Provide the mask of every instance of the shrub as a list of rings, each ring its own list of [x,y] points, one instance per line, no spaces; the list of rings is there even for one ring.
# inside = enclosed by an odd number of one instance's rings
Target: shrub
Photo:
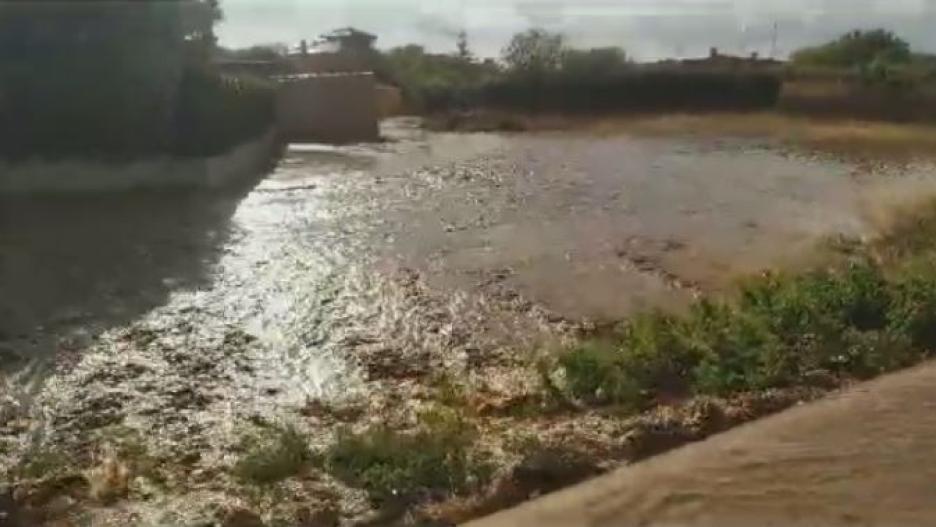
[[[641,404],[643,396],[642,388],[639,383],[624,367],[622,354],[619,349],[609,343],[595,342],[586,342],[561,356],[559,362],[565,373],[567,389],[573,397],[591,403],[602,403],[607,402],[636,407]]]
[[[868,379],[892,371],[910,366],[922,360],[923,354],[913,346],[912,339],[903,334],[890,331],[871,331],[865,332],[850,330],[846,333],[844,340],[845,345],[840,356],[841,367],[852,375],[860,379]]]
[[[904,255],[894,265],[905,268],[891,278],[867,258],[854,261],[837,269],[794,275],[771,274],[747,282],[736,300],[725,302],[702,301],[693,306],[686,316],[644,315],[633,320],[618,342],[580,345],[560,355],[559,365],[565,375],[568,392],[580,400],[592,404],[627,404],[635,407],[659,397],[692,393],[722,395],[807,383],[812,373],[823,372],[837,378],[868,378],[913,364],[928,356],[936,345],[936,273],[932,272],[932,258]],[[916,265],[901,265],[907,258],[919,260]],[[915,251],[929,251],[920,245]]]
[[[234,475],[243,482],[264,485],[275,483],[296,475],[313,459],[305,437],[292,426],[266,425],[257,434],[249,436],[245,439],[246,452],[237,462],[234,468]]]
[[[681,320],[657,313],[636,317],[627,327],[620,342],[614,345],[600,342],[591,342],[580,345],[562,354],[559,359],[559,365],[564,371],[567,389],[573,397],[590,403],[611,403],[636,409],[650,401],[654,395],[678,395],[686,393],[689,389],[687,380],[690,372],[697,363],[696,351],[683,339]]]
[[[399,432],[382,425],[372,427],[360,433],[345,431],[340,432],[335,443],[324,453],[323,460],[325,469],[349,485],[365,489],[374,501],[381,502],[393,499],[409,500],[425,494],[456,494],[467,490],[476,479],[486,479],[486,465],[468,452],[475,439],[475,429],[453,413],[438,411],[422,414],[420,428],[413,432]]]
[[[846,34],[834,41],[817,47],[803,49],[793,53],[792,62],[797,65],[840,67],[848,68],[853,67],[866,68],[876,63],[885,64],[901,64],[910,62],[912,58],[909,44],[891,32],[883,29],[878,29],[870,31],[853,31]]]
[[[699,361],[692,371],[692,384],[695,392],[706,394],[724,394],[785,384],[794,373],[794,368],[780,339],[774,334],[763,318],[736,311],[728,305],[702,302],[693,308],[690,316],[684,325],[687,344]]]
[[[931,354],[936,348],[936,277],[931,269],[932,262],[927,262],[926,267],[922,269],[912,269],[898,279],[894,287],[893,307],[889,314],[889,330],[909,338],[913,345]]]

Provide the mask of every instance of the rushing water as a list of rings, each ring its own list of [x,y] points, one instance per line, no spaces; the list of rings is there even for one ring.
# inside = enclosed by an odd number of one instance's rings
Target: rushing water
[[[729,140],[709,142],[554,134],[515,136],[426,134],[405,120],[388,124],[386,144],[335,148],[294,144],[273,172],[253,189],[215,194],[154,194],[17,199],[3,200],[0,221],[0,360],[9,380],[23,388],[47,366],[80,364],[85,348],[100,345],[98,334],[144,322],[160,331],[184,325],[194,327],[179,345],[194,346],[191,339],[211,340],[236,329],[259,339],[261,366],[240,377],[245,390],[285,402],[355,390],[362,382],[347,354],[359,344],[391,341],[396,348],[471,349],[486,332],[513,339],[535,325],[484,319],[501,317],[477,293],[492,283],[549,310],[552,318],[619,318],[640,309],[680,306],[700,291],[719,290],[738,275],[791,261],[826,235],[862,236],[874,228],[867,215],[868,197],[888,188],[930,189],[928,172],[922,168],[876,177],[847,162],[783,154],[764,145]],[[433,302],[417,299],[407,288],[415,277],[437,296]]]

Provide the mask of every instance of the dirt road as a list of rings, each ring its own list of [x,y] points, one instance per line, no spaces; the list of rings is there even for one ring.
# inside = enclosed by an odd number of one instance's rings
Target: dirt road
[[[809,406],[805,405],[646,462],[475,523],[470,527],[507,527],[535,525],[541,527],[681,526],[685,527],[784,526],[936,526],[936,363],[867,383]]]

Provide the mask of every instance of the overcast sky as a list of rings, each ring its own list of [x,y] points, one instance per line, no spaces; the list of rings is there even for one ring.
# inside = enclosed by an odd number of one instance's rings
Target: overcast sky
[[[853,28],[883,27],[896,31],[920,51],[936,52],[936,0],[222,0],[226,19],[218,30],[222,44],[236,47],[275,42],[294,44],[303,38],[312,39],[329,29],[350,25],[378,34],[381,49],[408,43],[419,43],[436,52],[453,51],[458,30],[466,30],[475,54],[495,57],[513,33],[535,26],[563,32],[578,46],[620,45],[638,60],[705,55],[712,45],[731,53],[772,53],[775,27],[777,36],[777,54],[782,56],[799,47],[825,41]]]

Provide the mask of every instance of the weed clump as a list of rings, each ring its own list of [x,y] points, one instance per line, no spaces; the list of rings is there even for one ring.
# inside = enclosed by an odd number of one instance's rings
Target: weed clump
[[[247,437],[244,442],[246,450],[234,466],[234,474],[240,481],[257,485],[268,485],[287,479],[300,473],[312,460],[312,455],[305,437],[291,425],[265,425],[257,434]]]
[[[488,478],[488,468],[484,460],[471,452],[477,431],[452,411],[438,410],[421,414],[418,430],[401,433],[379,424],[357,434],[347,430],[340,432],[336,441],[323,455],[323,467],[334,476],[352,486],[365,489],[374,501],[401,500],[405,501],[421,497],[459,494]]]

